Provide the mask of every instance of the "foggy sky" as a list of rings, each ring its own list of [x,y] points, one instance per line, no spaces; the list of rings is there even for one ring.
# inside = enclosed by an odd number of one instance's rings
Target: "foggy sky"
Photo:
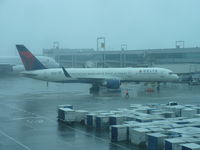
[[[41,54],[43,48],[51,48],[54,41],[59,41],[62,48],[92,48],[96,49],[96,38],[100,36],[105,36],[107,49],[120,49],[120,44],[127,44],[129,49],[169,48],[170,47],[175,47],[175,40],[184,40],[187,47],[200,46],[200,21],[199,17],[200,11],[199,7],[200,5],[200,0],[0,0],[0,55],[12,55],[16,54],[15,44],[24,44],[36,54]]]

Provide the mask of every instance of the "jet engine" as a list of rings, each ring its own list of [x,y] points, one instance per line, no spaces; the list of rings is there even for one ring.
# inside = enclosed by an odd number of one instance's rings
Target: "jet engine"
[[[121,85],[120,80],[113,79],[111,80],[107,80],[106,83],[106,87],[110,89],[118,89],[120,86]]]

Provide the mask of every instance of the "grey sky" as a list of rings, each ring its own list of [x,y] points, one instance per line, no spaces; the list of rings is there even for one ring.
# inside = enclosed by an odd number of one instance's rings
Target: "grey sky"
[[[96,48],[96,38],[99,36],[105,36],[108,49],[120,49],[120,45],[126,43],[129,49],[167,48],[174,47],[176,40],[184,40],[187,47],[200,46],[200,21],[199,17],[200,11],[199,7],[200,5],[200,0],[0,0],[0,55],[15,55],[15,44],[20,43],[24,44],[35,53],[42,53],[42,49],[52,47],[54,41],[60,41],[60,47],[75,48]]]

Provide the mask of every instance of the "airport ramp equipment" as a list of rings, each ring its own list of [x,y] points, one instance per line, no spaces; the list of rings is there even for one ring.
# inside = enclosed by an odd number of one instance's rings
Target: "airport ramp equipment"
[[[86,118],[85,123],[87,127],[95,127],[95,118],[97,114],[93,113],[90,113],[86,115]]]
[[[181,138],[168,138],[170,139],[166,139],[164,144],[165,150],[181,150],[181,144],[184,144],[185,142],[186,141]]]
[[[146,141],[146,134],[151,133],[152,133],[152,131],[146,128],[133,128],[131,131],[130,136],[131,134],[131,143],[132,143],[139,146],[139,145],[143,146],[142,145],[144,146]]]
[[[76,118],[76,114],[75,110],[68,108],[59,108],[58,111],[58,118],[60,121],[72,123],[73,121],[74,123]]]
[[[105,116],[99,115],[95,117],[95,125],[96,129],[100,130],[109,128],[109,116],[103,115]]]
[[[75,110],[76,114],[76,120],[75,118],[76,122],[83,123],[85,122],[86,117],[89,112],[90,111],[82,110]]]
[[[113,125],[111,126],[110,127],[110,131],[109,133],[111,141],[116,141],[114,142],[119,141],[117,142],[122,141],[126,141],[128,138],[128,132],[127,134],[128,130],[128,129],[126,125]]]
[[[181,146],[181,150],[200,150],[200,145],[195,143],[188,143],[186,144],[182,144]]]
[[[124,123],[125,117],[122,115],[115,114],[117,115],[113,115],[109,117],[109,125],[119,125]]]

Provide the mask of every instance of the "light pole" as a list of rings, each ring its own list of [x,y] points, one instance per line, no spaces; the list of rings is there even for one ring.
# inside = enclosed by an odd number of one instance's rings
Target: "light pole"
[[[53,48],[55,49],[59,49],[59,43],[60,42],[56,41],[54,42],[53,43]]]
[[[98,50],[103,49],[103,67],[105,67],[105,46],[106,48],[105,41],[105,37],[97,37],[97,51],[100,51]]]
[[[122,51],[121,56],[121,64],[120,62],[121,66],[121,67],[125,67],[126,59],[125,50],[127,50],[127,44],[121,44],[121,53]]]
[[[103,49],[105,52],[105,45],[106,47],[105,42],[105,37],[97,37],[97,51],[100,51],[98,50]]]
[[[175,44],[176,48],[185,48],[184,47],[185,42],[183,41],[176,41]],[[181,46],[182,46],[183,47],[181,47]]]

